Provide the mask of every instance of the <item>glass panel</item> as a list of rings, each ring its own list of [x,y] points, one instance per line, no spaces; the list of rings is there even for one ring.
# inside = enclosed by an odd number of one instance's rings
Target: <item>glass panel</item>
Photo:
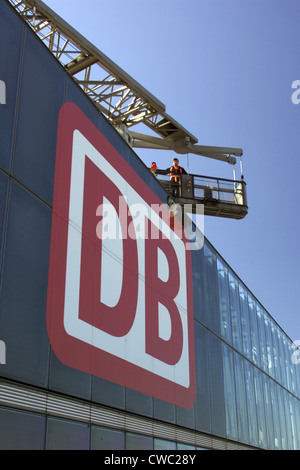
[[[91,450],[125,450],[125,434],[123,431],[97,426],[93,426],[91,430]]]
[[[286,416],[284,402],[284,398],[283,398],[285,391],[279,386],[277,386],[277,393],[278,413],[280,425],[280,430],[281,448],[283,449],[287,449],[287,433],[286,420]]]
[[[300,397],[300,360],[299,345],[294,344],[294,349],[291,345],[292,351],[291,360],[293,364],[293,368],[295,380],[295,386],[296,390],[295,394],[299,399]]]
[[[294,398],[294,402],[295,420],[295,430],[296,430],[295,434],[297,442],[297,448],[299,451],[300,447],[300,413],[299,400],[296,398]]]
[[[294,350],[292,347],[293,342],[288,339],[287,341],[288,361],[288,365],[290,376],[290,390],[294,395],[296,392],[296,387],[295,368],[292,359],[292,357]]]
[[[196,400],[194,408],[195,412],[196,430],[202,431],[207,433],[211,433],[211,401],[210,394],[209,365],[208,330],[196,321],[194,322],[195,340],[195,348],[196,370]]]
[[[270,389],[271,405],[273,417],[274,431],[274,449],[278,450],[282,450],[281,444],[282,446],[281,437],[281,431],[280,414],[279,407],[278,390],[278,386],[274,381],[270,380]]]
[[[236,404],[235,385],[234,376],[233,357],[233,353],[231,349],[224,344],[223,345],[223,358],[224,380],[224,395],[225,401],[226,423],[226,437],[230,439],[238,439],[237,416]]]
[[[259,341],[260,359],[261,358],[260,366],[262,367],[264,371],[268,372],[268,361],[267,356],[266,341],[265,337],[264,318],[264,313],[262,309],[259,305],[256,304],[257,323],[258,327]]]
[[[286,375],[286,384],[285,384],[288,390],[292,391],[292,385],[291,366],[292,362],[291,358],[293,352],[290,346],[291,346],[290,340],[287,338],[285,334],[284,333],[282,337],[283,339],[283,346],[284,364]]]
[[[279,365],[281,372],[281,384],[285,387],[287,387],[287,383],[288,383],[286,366],[285,359],[285,344],[286,338],[282,330],[278,330],[278,338],[279,358]]]
[[[203,261],[204,257],[203,253],[203,249],[199,250],[191,250],[192,260],[192,266],[193,288],[194,316],[195,320],[205,323],[205,318],[203,306],[204,302],[203,301],[203,279],[202,281],[203,275],[203,266],[204,262]]]
[[[153,438],[139,434],[131,433],[126,433],[126,450],[152,450],[153,448]]]
[[[46,450],[89,450],[89,443],[90,433],[89,426],[86,424],[68,420],[65,420],[53,417],[48,417],[47,424],[46,446]]]
[[[225,267],[219,258],[217,261],[219,288],[220,316],[221,335],[227,342],[231,343],[232,341],[231,323],[230,314],[229,295],[228,274],[228,270],[226,266]]]
[[[0,450],[44,450],[45,428],[45,417],[36,414],[13,410],[12,409],[0,408]],[[4,464],[1,465],[4,469]]]
[[[293,394],[299,398],[299,378],[300,371],[299,366],[300,365],[295,363],[295,357],[293,357],[293,353],[294,355],[296,350],[295,350],[293,346],[293,342],[290,345],[290,365],[292,376],[292,390]],[[300,356],[299,354],[298,359],[298,361]]]
[[[242,442],[249,442],[248,419],[248,413],[246,397],[245,380],[243,364],[243,358],[238,354],[234,352],[234,361],[235,379],[236,401],[237,417],[237,421],[239,440]]]
[[[258,434],[259,446],[266,449],[268,444],[267,439],[267,433],[265,413],[264,402],[263,388],[261,382],[263,374],[258,369],[254,368],[254,374],[255,396],[255,402],[257,413],[258,430]]]
[[[177,443],[177,450],[195,450],[196,448],[195,446],[181,443]]]
[[[219,294],[218,283],[217,260],[215,251],[209,247],[206,242],[204,245],[204,270],[202,282],[203,282],[203,291],[202,293],[204,302],[205,314],[205,321],[207,326],[214,332],[219,333],[220,331]]]
[[[247,293],[243,286],[239,284],[239,295],[241,314],[241,323],[242,339],[242,343],[244,355],[248,358],[252,357],[251,356],[251,349],[250,326],[249,318],[248,303],[248,298]]]
[[[295,409],[295,401],[294,397],[290,395],[289,398],[289,408],[291,424],[292,445],[292,449],[295,450],[299,449],[298,446],[297,431],[297,427]],[[298,403],[297,404],[299,407]]]
[[[266,423],[267,439],[267,443],[268,449],[274,449],[274,431],[273,416],[273,412],[271,404],[270,393],[270,389],[269,387],[270,379],[264,374],[261,375],[262,380],[264,407]]]
[[[162,439],[154,438],[154,450],[176,450],[176,443],[171,441]]]
[[[257,325],[256,307],[255,302],[251,295],[249,293],[248,295],[249,320],[249,324],[251,339],[251,358],[254,364],[260,365],[261,363],[259,337]]]
[[[279,352],[278,337],[279,337],[278,332],[278,327],[271,319],[270,322],[271,329],[272,343],[273,351],[274,371],[274,375],[276,380],[280,383],[282,383],[281,367],[280,366],[279,358],[280,350]]]
[[[289,393],[285,390],[283,390],[283,402],[284,410],[286,421],[286,449],[288,449],[292,450],[293,448],[293,426],[291,418],[289,403]]]
[[[229,272],[230,300],[231,319],[232,329],[232,340],[233,346],[237,348],[240,351],[242,351],[241,328],[241,315],[239,301],[239,288],[237,279]]]
[[[226,437],[226,413],[224,399],[224,381],[226,377],[224,379],[224,374],[222,346],[223,343],[216,336],[209,332],[208,336],[209,374],[209,387],[211,410],[210,416],[211,418],[211,433],[215,435]]]
[[[253,366],[249,364],[249,362],[245,360],[245,374],[246,392],[246,396],[248,409],[249,431],[249,443],[255,446],[258,446],[258,435],[257,414],[255,394],[254,375]]]
[[[270,320],[267,314],[264,311],[263,315],[264,319],[265,333],[266,346],[267,366],[267,370],[269,375],[273,377],[274,377],[275,373],[274,369],[273,348],[272,342],[271,339],[271,331]]]

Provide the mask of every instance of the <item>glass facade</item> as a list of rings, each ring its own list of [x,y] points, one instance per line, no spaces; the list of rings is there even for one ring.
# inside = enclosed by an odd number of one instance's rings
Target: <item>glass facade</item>
[[[201,250],[192,252],[196,385],[196,399],[192,409],[185,409],[66,366],[57,359],[50,346],[46,326],[46,306],[57,121],[59,109],[66,101],[75,103],[114,146],[162,201],[166,201],[166,193],[145,166],[99,112],[40,41],[11,8],[7,0],[0,0],[0,62],[6,64],[0,79],[5,81],[7,88],[7,106],[0,105],[0,122],[4,124],[4,132],[0,132],[0,340],[6,344],[6,364],[0,364],[0,449],[32,448],[153,449],[187,449],[188,445],[179,440],[147,435],[134,429],[129,431],[117,426],[98,426],[83,419],[64,419],[60,416],[48,416],[46,412],[29,412],[20,399],[14,406],[7,395],[1,393],[2,382],[26,384],[41,390],[77,399],[88,405],[97,404],[135,416],[183,429],[189,432],[265,449],[300,449],[300,366],[292,360],[295,350],[292,342],[207,240]]]
[[[224,383],[224,396],[226,415],[226,438],[248,443],[255,446],[272,449],[299,449],[299,418],[299,365],[292,360],[295,349],[292,342],[273,319],[214,249],[206,242],[204,249],[204,264],[208,265],[210,270],[214,269],[215,283],[218,287],[219,311],[220,325],[216,327],[216,333],[220,335],[222,342],[222,348]]]
[[[53,417],[46,417],[38,414],[6,408],[0,408],[0,449],[11,450],[107,450],[183,450],[206,450],[205,448],[165,439],[155,438],[140,433],[121,431],[121,430],[95,425],[91,426],[78,421],[64,419]]]

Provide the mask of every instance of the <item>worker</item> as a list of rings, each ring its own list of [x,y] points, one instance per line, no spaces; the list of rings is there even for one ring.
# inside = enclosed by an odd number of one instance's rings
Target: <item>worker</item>
[[[187,174],[187,173],[183,167],[179,166],[179,162],[178,158],[174,158],[172,167],[170,169],[170,174],[171,188],[172,194],[175,198],[179,196],[179,188],[181,176]]]
[[[155,162],[152,163],[150,170],[152,171],[152,165],[154,165],[155,163],[155,174],[161,175],[165,175],[169,174],[170,178],[170,188],[171,192],[174,197],[178,197],[179,195],[179,191],[180,181],[181,175],[186,175],[187,173],[183,167],[179,166],[179,159],[174,157],[173,161],[173,165],[165,170],[161,170],[157,168]]]
[[[184,168],[180,166],[179,167],[179,162],[178,158],[174,158],[173,161],[173,165],[170,169],[170,179],[172,182],[179,183],[181,175],[183,174],[187,174]]]

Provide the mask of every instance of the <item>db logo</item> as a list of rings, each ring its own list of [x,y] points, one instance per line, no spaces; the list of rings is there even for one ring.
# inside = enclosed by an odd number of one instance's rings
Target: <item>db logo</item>
[[[127,161],[136,158],[129,150],[127,155],[122,157],[114,147],[75,105],[67,102],[61,109],[59,118],[53,206],[47,306],[47,326],[50,342],[57,357],[68,366],[105,379],[186,408],[192,407],[195,399],[195,376],[191,253],[181,232],[172,228],[168,209],[138,175]]]

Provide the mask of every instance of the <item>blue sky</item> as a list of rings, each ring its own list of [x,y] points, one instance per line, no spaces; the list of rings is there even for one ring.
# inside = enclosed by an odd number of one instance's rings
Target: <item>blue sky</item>
[[[122,68],[145,88],[166,105],[166,112],[196,137],[200,145],[240,147],[244,149],[243,165],[248,197],[249,215],[242,221],[209,217],[205,217],[205,235],[272,316],[293,340],[300,340],[300,310],[299,305],[300,283],[300,252],[299,247],[300,219],[300,106],[292,103],[292,82],[300,79],[299,45],[300,41],[300,0],[84,0],[44,0],[46,4]],[[232,178],[232,166],[191,154],[180,158],[180,163],[191,173]],[[162,169],[168,166],[175,154],[166,151],[138,150],[138,154],[148,166],[155,159]]]

